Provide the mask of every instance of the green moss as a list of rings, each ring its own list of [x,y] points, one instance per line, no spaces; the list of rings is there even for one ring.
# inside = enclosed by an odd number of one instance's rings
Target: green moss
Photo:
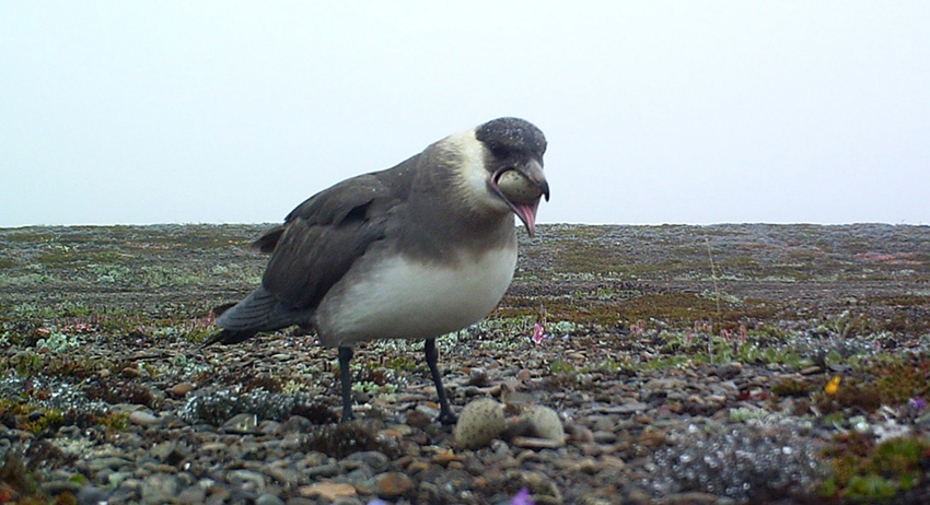
[[[388,358],[384,361],[383,366],[389,369],[397,371],[412,371],[416,369],[420,366],[420,363],[409,356],[403,355],[400,355]]]
[[[771,393],[783,397],[803,397],[808,395],[812,389],[812,385],[807,382],[794,379],[784,379],[775,384],[771,389]]]
[[[569,373],[574,372],[574,367],[566,361],[556,359],[549,366],[551,374],[556,374]]]
[[[115,431],[125,431],[129,425],[129,415],[125,413],[108,412],[100,416],[95,418],[96,422],[110,430]]]
[[[926,439],[915,437],[903,437],[891,439],[876,445],[870,438],[853,432],[837,435],[823,453],[830,459],[833,472],[821,487],[821,494],[830,497],[848,499],[857,502],[887,502],[901,492],[909,490],[923,484],[925,479],[922,463],[930,454],[930,444]]]

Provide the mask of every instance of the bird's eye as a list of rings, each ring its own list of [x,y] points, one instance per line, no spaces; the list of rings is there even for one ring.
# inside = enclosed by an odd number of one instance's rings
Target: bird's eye
[[[495,146],[491,148],[491,153],[497,158],[505,158],[508,156],[509,152],[507,149],[501,146]]]

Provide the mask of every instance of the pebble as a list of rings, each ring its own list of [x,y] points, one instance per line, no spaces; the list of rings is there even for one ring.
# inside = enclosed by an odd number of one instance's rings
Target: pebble
[[[78,505],[99,505],[108,503],[108,492],[92,485],[89,485],[82,487],[75,497]]]
[[[313,498],[319,497],[331,501],[333,501],[340,497],[347,497],[356,495],[355,487],[349,484],[342,483],[322,482],[298,488],[298,492],[302,497]]]
[[[285,505],[285,502],[280,498],[272,494],[264,493],[255,498],[254,505]]]
[[[77,483],[67,480],[62,481],[51,481],[40,484],[39,489],[40,493],[51,495],[56,495],[67,492],[75,494],[80,490],[81,486]]]
[[[380,471],[386,469],[390,464],[391,460],[383,453],[375,451],[364,451],[351,454],[342,461],[345,463],[358,463],[354,468],[358,468],[360,466],[366,466],[376,471]],[[348,468],[353,468],[353,466],[348,466]]]
[[[145,478],[141,486],[141,495],[143,503],[150,505],[161,505],[173,501],[177,494],[180,486],[177,477],[168,474],[156,473]]]
[[[199,486],[192,486],[186,488],[179,493],[177,497],[178,503],[182,505],[196,505],[204,503],[207,494],[206,489]]]
[[[250,413],[241,413],[234,416],[224,423],[220,428],[222,432],[236,434],[251,434],[257,432],[258,418],[256,414]]]
[[[129,416],[129,421],[134,424],[147,427],[150,426],[154,426],[160,424],[162,420],[150,413],[142,410],[135,410]]]
[[[265,477],[260,473],[248,470],[231,470],[226,477],[227,481],[244,489],[251,491],[263,491],[265,487]]]
[[[183,382],[175,385],[169,389],[169,393],[176,397],[181,398],[185,397],[185,396],[196,387],[192,384],[187,382]]]
[[[406,474],[398,472],[389,472],[378,475],[376,478],[377,493],[379,497],[390,499],[396,498],[402,496],[412,489],[414,485],[412,481]]]

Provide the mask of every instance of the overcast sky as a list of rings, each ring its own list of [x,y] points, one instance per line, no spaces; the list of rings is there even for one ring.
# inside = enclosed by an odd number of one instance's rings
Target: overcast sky
[[[503,2],[348,2],[66,2],[0,1],[0,225],[277,222],[308,196],[346,177],[392,166],[444,136],[500,116],[520,116],[538,125],[549,139],[546,167],[553,199],[540,207],[539,222],[652,224],[669,223],[777,222],[849,223],[853,222],[930,223],[930,2],[750,2]]]

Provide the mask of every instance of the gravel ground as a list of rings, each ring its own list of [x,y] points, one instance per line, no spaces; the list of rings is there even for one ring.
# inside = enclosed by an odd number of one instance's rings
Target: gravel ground
[[[516,280],[499,308],[483,323],[438,340],[445,383],[456,412],[483,398],[495,414],[468,418],[494,437],[488,443],[463,441],[454,427],[438,425],[435,392],[422,359],[422,343],[386,341],[361,345],[353,361],[357,422],[335,424],[339,403],[336,352],[318,346],[313,335],[290,329],[228,347],[199,347],[213,331],[210,308],[239,298],[259,282],[265,259],[246,247],[263,226],[174,225],[143,227],[42,227],[0,230],[0,503],[355,504],[508,504],[524,488],[536,504],[930,503],[930,416],[923,402],[930,390],[930,227],[874,225],[540,226],[536,239],[523,239]],[[551,408],[562,426],[545,430],[528,417]],[[889,463],[874,454],[884,447],[898,458]],[[503,425],[492,425],[499,408]]]

